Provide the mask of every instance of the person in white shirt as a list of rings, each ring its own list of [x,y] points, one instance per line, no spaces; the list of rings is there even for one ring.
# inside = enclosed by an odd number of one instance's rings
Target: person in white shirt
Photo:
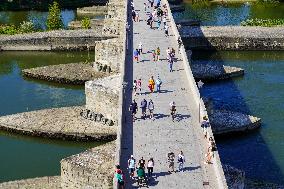
[[[143,45],[141,41],[138,46],[139,54],[144,53],[142,51]]]
[[[178,156],[179,170],[180,171],[184,171],[184,168],[185,158],[182,150]]]

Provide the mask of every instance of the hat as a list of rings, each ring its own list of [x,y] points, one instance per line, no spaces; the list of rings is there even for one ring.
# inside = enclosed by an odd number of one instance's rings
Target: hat
[[[209,117],[205,116],[204,115],[203,120],[208,120],[208,118]]]
[[[131,159],[132,158],[135,156],[131,155]]]

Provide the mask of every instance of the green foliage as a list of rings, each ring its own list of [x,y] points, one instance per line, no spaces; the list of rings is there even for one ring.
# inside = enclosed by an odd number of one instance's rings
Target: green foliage
[[[20,25],[18,30],[19,30],[20,33],[31,33],[35,31],[35,28],[33,23],[29,21],[23,21]]]
[[[277,0],[258,0],[257,3],[262,4],[274,4],[278,5],[280,2]]]
[[[0,34],[13,35],[19,33],[17,29],[14,25],[0,25]]]
[[[81,19],[81,24],[82,28],[87,29],[91,28],[91,22],[90,18],[86,17],[84,17],[82,21]]]
[[[259,26],[268,27],[279,26],[283,26],[284,24],[284,19],[259,19],[255,18],[257,19],[248,19],[242,22],[241,23],[242,26]]]
[[[51,3],[49,6],[49,10],[47,20],[47,24],[46,22],[47,28],[48,30],[52,30],[61,29],[63,26],[61,15],[61,11],[59,5],[55,0],[52,5]]]

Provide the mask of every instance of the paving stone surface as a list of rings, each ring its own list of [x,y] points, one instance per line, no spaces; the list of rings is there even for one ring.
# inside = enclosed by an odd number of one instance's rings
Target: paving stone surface
[[[129,32],[129,52],[127,65],[128,91],[126,98],[129,104],[134,98],[140,107],[141,100],[145,98],[148,102],[151,98],[155,105],[155,120],[145,119],[147,120],[140,119],[141,115],[141,110],[138,111],[138,120],[133,123],[130,115],[126,115],[126,122],[123,126],[123,133],[121,157],[123,167],[127,177],[126,188],[137,188],[137,183],[129,178],[126,167],[128,158],[133,154],[137,162],[142,157],[147,160],[153,156],[155,162],[154,173],[154,177],[149,180],[149,188],[190,188],[194,189],[205,188],[217,188],[214,182],[208,178],[208,174],[212,174],[212,169],[208,170],[203,163],[204,159],[204,150],[199,143],[200,137],[196,134],[195,130],[200,128],[196,106],[191,98],[192,94],[188,87],[185,71],[178,51],[177,44],[171,28],[169,30],[170,37],[165,37],[164,30],[152,29],[147,26],[146,21],[147,16],[143,9],[143,1],[134,0],[135,10],[139,13],[141,21],[131,24],[132,31]],[[168,173],[167,153],[173,152],[177,155],[181,150],[184,152],[186,161],[184,172]],[[156,92],[150,94],[147,86],[149,78],[153,75],[156,80],[158,74],[163,82],[160,94]],[[174,64],[174,72],[169,72],[169,67],[166,58],[166,49],[171,46],[176,50],[177,60]],[[138,79],[142,78],[142,93],[134,97],[130,89],[132,85],[133,79]],[[143,45],[143,54],[139,57],[140,63],[133,62],[132,57],[133,48],[137,48],[141,41]],[[177,118],[173,123],[170,117],[170,101],[175,101],[177,108]],[[156,62],[152,61],[152,54],[148,53],[158,47],[161,49],[161,61]],[[203,186],[203,181],[210,181],[210,186]],[[174,165],[177,170],[177,157]]]

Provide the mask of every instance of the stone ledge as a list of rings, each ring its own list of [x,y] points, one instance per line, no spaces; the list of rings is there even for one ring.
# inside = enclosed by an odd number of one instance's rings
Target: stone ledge
[[[95,72],[92,66],[92,64],[88,63],[72,63],[70,64],[63,64],[47,66],[28,69],[26,69],[22,70],[22,74],[27,77],[35,78],[37,79],[50,81],[54,82],[67,84],[84,85],[86,81],[92,80],[103,77],[108,75],[101,72]]]
[[[47,177],[43,177],[27,179],[11,181],[2,183],[0,183],[0,188],[3,189],[61,189],[61,180],[60,176],[49,176]]]
[[[214,109],[213,114],[209,115],[210,122],[214,135],[222,135],[237,132],[244,132],[256,129],[260,127],[261,125],[261,119],[253,116],[244,114],[239,112],[234,112],[226,110],[215,110]]]
[[[54,138],[64,140],[96,141],[110,141],[116,139],[116,127],[114,126],[111,127],[103,125],[102,123],[92,121],[84,118],[80,116],[80,112],[84,109],[84,106],[75,106],[73,107],[55,108],[22,113],[5,116],[0,117],[0,129],[26,135],[49,138]]]

